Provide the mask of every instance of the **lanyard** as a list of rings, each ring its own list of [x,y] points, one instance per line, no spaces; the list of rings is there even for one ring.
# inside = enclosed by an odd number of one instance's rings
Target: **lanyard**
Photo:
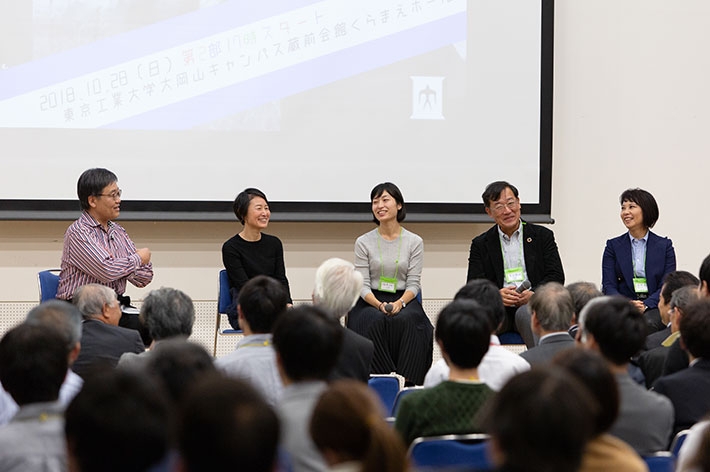
[[[519,229],[520,233],[518,242],[519,242],[520,255],[519,258],[518,267],[522,267],[523,253],[523,225],[522,221]],[[501,252],[503,259],[504,265],[505,269],[506,261],[505,254],[503,250],[503,240],[502,236],[499,236],[499,239],[501,247]],[[511,239],[512,242],[512,236]]]
[[[634,254],[633,247],[632,249],[632,259],[633,273],[634,277],[638,277],[639,276],[636,271],[635,259]],[[647,248],[647,241],[644,245],[643,262],[643,266],[645,270],[645,264]]]
[[[271,345],[271,341],[267,340],[266,341],[258,343],[249,343],[238,346],[238,348],[236,349],[247,347],[256,347],[267,346]]]
[[[399,245],[397,258],[395,261],[395,265],[396,269],[395,270],[394,279],[398,278],[397,277],[398,271],[398,265],[401,253],[402,232],[402,228],[400,225]],[[381,251],[380,243],[380,239],[379,228],[377,230],[377,241],[379,254],[381,262],[381,277],[384,277],[384,264]]]

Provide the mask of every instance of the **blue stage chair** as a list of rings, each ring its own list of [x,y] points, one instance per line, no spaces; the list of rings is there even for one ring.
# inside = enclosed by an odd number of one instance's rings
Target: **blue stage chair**
[[[403,398],[408,395],[414,392],[419,391],[425,388],[421,386],[415,386],[413,387],[407,387],[401,390],[397,395],[394,402],[391,412],[391,417],[396,417],[399,407]]]
[[[446,468],[464,468],[479,471],[493,470],[493,466],[489,460],[486,453],[488,434],[467,434],[465,435],[450,435],[418,438],[413,441],[408,453],[414,466],[418,468],[431,468],[435,470]]]
[[[56,298],[57,290],[58,290],[59,276],[60,269],[50,269],[48,270],[40,271],[38,274],[38,279],[39,301],[41,303]]]
[[[400,389],[399,379],[393,375],[371,375],[368,381],[368,386],[373,389],[381,400],[384,407],[385,417],[390,415],[397,396]]]
[[[677,458],[680,450],[686,438],[690,431],[686,429],[681,431],[677,433],[673,440],[671,444],[670,451],[673,455],[673,456]]]
[[[649,472],[674,472],[675,468],[675,459],[671,453],[666,451],[658,452],[652,455],[643,456],[643,459],[646,463],[649,469]]]
[[[214,345],[213,356],[216,356],[217,346],[217,342],[219,335],[243,335],[243,330],[227,329],[221,330],[221,323],[222,315],[226,315],[226,309],[231,305],[232,301],[231,295],[229,287],[229,282],[226,270],[222,269],[219,274],[219,280],[218,301],[216,321]]]

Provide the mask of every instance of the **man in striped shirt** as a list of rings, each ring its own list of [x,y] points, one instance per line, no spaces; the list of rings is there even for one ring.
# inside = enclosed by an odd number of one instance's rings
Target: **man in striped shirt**
[[[137,249],[124,228],[112,221],[120,215],[121,189],[118,188],[116,175],[107,169],[95,168],[87,170],[80,176],[77,187],[78,196],[83,210],[81,216],[66,230],[61,263],[61,271],[57,295],[58,299],[71,300],[76,289],[86,284],[95,283],[107,286],[116,291],[123,307],[129,304],[130,299],[123,297],[127,281],[138,287],[144,287],[152,281],[153,273],[150,250],[146,248]]]

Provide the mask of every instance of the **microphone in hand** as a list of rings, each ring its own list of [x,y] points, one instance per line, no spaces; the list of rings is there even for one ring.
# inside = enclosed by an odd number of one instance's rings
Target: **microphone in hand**
[[[390,303],[386,303],[384,307],[386,312],[389,313],[391,313],[393,310],[393,305]]]
[[[529,280],[525,280],[518,288],[517,286],[516,292],[519,294],[526,290],[530,289],[531,288],[531,284]]]

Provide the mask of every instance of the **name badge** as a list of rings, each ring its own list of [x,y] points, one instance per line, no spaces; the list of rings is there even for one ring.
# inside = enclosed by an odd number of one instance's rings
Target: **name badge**
[[[523,282],[525,278],[524,275],[523,268],[521,267],[509,269],[504,270],[505,276],[505,283],[519,282]]]
[[[634,290],[637,293],[648,293],[647,279],[645,278],[633,278]]]
[[[396,288],[397,286],[397,278],[392,278],[380,277],[379,286],[379,290],[385,292],[394,293],[398,290]]]

